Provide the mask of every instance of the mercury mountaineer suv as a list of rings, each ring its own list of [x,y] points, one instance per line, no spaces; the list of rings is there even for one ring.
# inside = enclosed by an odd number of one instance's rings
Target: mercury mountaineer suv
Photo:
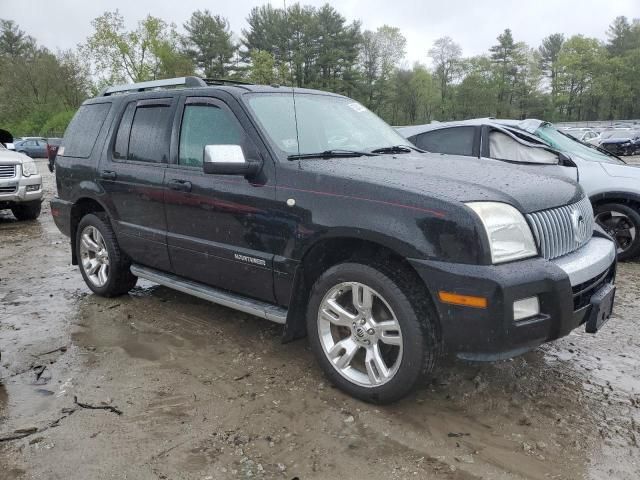
[[[342,96],[313,90],[223,82],[212,84],[194,76],[114,87],[83,103],[67,130],[56,159],[57,196],[50,204],[58,228],[70,238],[72,258],[92,292],[109,297],[127,293],[140,277],[284,325],[284,341],[307,336],[320,366],[335,385],[352,395],[370,402],[389,403],[407,394],[432,371],[444,351],[469,360],[493,360],[515,356],[581,327],[595,333],[612,313],[616,266],[614,242],[595,224],[591,204],[574,181],[545,175],[500,162],[429,154],[414,147],[360,103]]]

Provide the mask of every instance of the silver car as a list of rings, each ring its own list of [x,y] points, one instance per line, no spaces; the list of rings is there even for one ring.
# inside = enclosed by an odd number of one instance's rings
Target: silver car
[[[42,184],[42,178],[38,171],[36,164],[31,158],[26,155],[8,150],[0,143],[0,210],[9,208],[18,220],[32,220],[37,218],[40,214],[43,195]]]
[[[608,152],[581,142],[556,128],[550,123],[533,119],[519,121],[485,118],[454,122],[446,122],[398,128],[399,132],[419,148],[436,153],[462,155],[521,164],[525,168],[545,169],[549,175],[564,175],[580,182],[592,203],[597,221],[617,242],[618,259],[625,260],[640,256],[640,167],[630,165]]]

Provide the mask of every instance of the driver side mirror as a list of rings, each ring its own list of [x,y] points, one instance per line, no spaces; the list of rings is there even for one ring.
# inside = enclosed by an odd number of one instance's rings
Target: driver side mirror
[[[558,157],[559,165],[563,166],[576,167],[575,163],[573,161],[569,155],[563,152],[558,152]]]
[[[262,166],[262,161],[248,161],[245,157],[244,153],[240,145],[206,145],[204,151],[203,172],[209,174],[216,174],[239,175],[249,176],[257,174]]]

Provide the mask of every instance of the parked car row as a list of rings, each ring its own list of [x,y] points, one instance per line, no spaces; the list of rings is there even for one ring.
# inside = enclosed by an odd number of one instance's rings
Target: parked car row
[[[640,153],[640,128],[630,127],[613,127],[597,131],[591,128],[571,127],[561,129],[561,130],[582,142],[602,148],[613,154],[622,156],[631,155],[635,155]]]
[[[468,156],[491,162],[498,160],[517,165],[524,169],[542,171],[546,174],[563,176],[579,182],[590,200],[596,215],[596,222],[616,240],[618,257],[622,261],[640,256],[640,167],[626,164],[616,156],[605,150],[590,147],[546,122],[532,119],[521,121],[490,119],[486,118],[457,122],[447,122],[401,128],[397,130],[419,148],[430,152]]]
[[[602,196],[609,203],[616,200],[590,169],[613,179],[627,175],[623,162],[574,141],[585,151],[578,155],[567,149],[564,136],[544,122],[521,124],[486,120],[405,131],[415,146],[362,105],[344,96],[319,91],[232,83],[211,85],[196,76],[112,87],[82,105],[67,130],[55,160],[57,195],[51,202],[51,213],[59,229],[69,237],[71,259],[93,293],[108,297],[125,294],[142,278],[285,325],[284,341],[307,336],[320,366],[335,385],[352,395],[370,402],[387,403],[404,396],[433,372],[444,351],[476,362],[509,358],[566,335],[578,327],[595,334],[610,317],[615,294],[616,245],[599,224],[617,229],[601,218],[597,224],[591,204]],[[576,180],[599,188],[594,200]]]

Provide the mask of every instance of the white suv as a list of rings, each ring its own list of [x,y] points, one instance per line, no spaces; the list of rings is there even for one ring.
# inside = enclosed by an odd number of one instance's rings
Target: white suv
[[[37,218],[40,214],[43,195],[42,184],[42,178],[33,159],[23,154],[10,151],[0,144],[0,210],[9,208],[18,220],[32,220]]]

